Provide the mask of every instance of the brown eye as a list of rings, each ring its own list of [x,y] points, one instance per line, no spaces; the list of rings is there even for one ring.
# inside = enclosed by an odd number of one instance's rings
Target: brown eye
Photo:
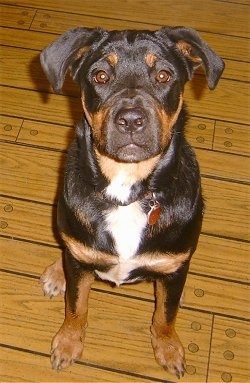
[[[96,72],[94,76],[94,80],[96,83],[103,84],[107,83],[110,79],[109,75],[103,70],[99,70],[101,71]]]
[[[169,71],[165,70],[162,70],[158,72],[155,78],[157,82],[161,83],[165,83],[170,81],[171,77],[171,73]]]

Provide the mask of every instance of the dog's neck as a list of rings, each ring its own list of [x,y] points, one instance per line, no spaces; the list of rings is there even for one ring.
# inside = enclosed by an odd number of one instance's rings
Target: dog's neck
[[[95,151],[96,157],[102,173],[108,181],[108,185],[105,189],[105,195],[113,201],[117,201],[118,204],[123,205],[127,205],[137,200],[142,198],[150,192],[147,189],[145,181],[153,171],[159,161],[160,155],[154,157],[147,160],[136,163],[122,163],[101,154],[96,149]]]

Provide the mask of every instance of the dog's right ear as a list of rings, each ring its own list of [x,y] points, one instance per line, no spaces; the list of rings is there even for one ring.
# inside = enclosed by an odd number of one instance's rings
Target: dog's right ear
[[[108,32],[102,29],[96,28],[97,29],[78,27],[67,32],[58,39],[43,50],[40,56],[41,65],[51,85],[56,93],[60,93],[68,70],[73,62],[81,57],[95,42],[99,42]]]

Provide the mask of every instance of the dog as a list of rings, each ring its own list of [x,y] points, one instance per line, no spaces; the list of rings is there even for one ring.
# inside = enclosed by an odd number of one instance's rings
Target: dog
[[[103,29],[79,27],[68,31],[41,52],[41,64],[50,83],[56,93],[60,93],[68,70],[80,89],[84,115],[83,121],[77,126],[75,138],[68,152],[63,189],[58,202],[58,228],[65,245],[65,254],[45,270],[41,278],[45,294],[52,296],[65,292],[65,320],[52,342],[51,361],[53,369],[60,370],[67,367],[81,357],[87,321],[89,291],[94,280],[101,279],[119,285],[147,280],[154,281],[156,302],[151,326],[152,344],[156,361],[168,371],[182,378],[185,372],[185,360],[184,349],[175,330],[175,321],[191,258],[196,248],[201,228],[204,209],[199,168],[194,152],[186,140],[184,130],[188,116],[183,99],[184,84],[190,80],[198,66],[203,66],[209,88],[214,90],[224,69],[224,62],[203,40],[194,29],[183,27],[164,27],[156,31],[107,31]]]

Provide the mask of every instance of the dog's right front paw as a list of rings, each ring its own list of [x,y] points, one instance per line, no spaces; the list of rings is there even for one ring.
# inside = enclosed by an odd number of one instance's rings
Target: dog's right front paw
[[[60,330],[54,338],[52,343],[51,356],[51,364],[53,369],[59,371],[68,367],[76,361],[76,360],[80,358],[83,350],[83,337],[80,335],[74,334],[74,336],[70,333]]]
[[[44,294],[49,296],[52,297],[56,296],[60,294],[64,294],[66,290],[66,284],[64,272],[62,262],[62,257],[55,262],[51,265],[47,267],[42,275],[41,274],[40,281],[41,283],[43,288]]]

